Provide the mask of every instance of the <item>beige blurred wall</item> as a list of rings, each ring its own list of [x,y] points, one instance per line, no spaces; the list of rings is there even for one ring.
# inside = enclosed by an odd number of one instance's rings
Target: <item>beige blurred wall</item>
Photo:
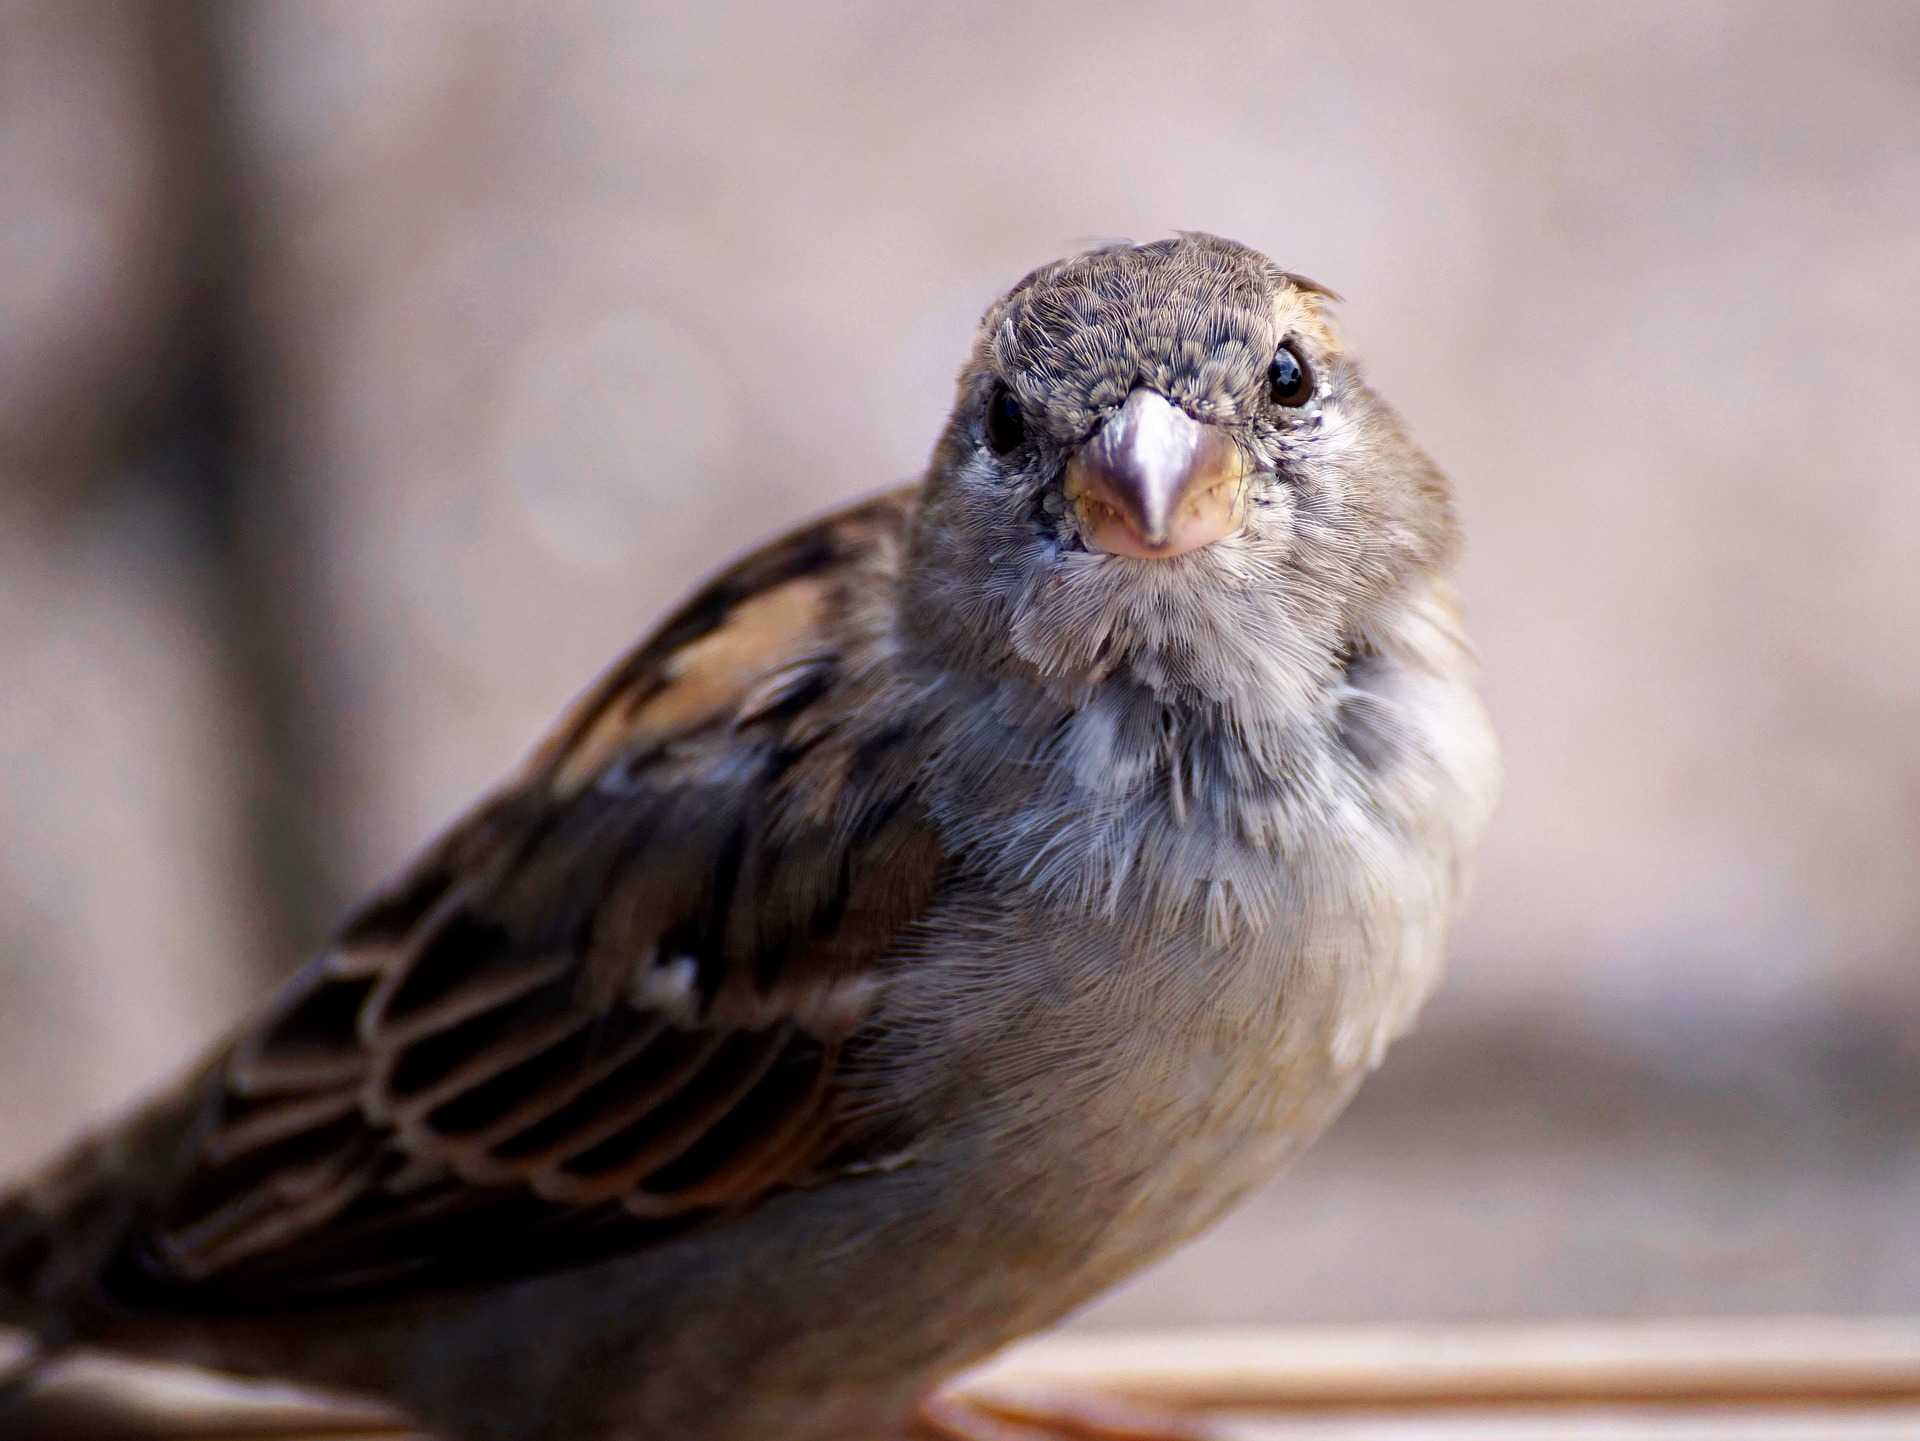
[[[318,919],[385,872],[515,758],[562,703],[698,575],[791,520],[915,472],[932,442],[973,320],[1025,268],[1094,237],[1215,229],[1332,285],[1375,378],[1457,480],[1472,544],[1465,582],[1511,775],[1449,991],[1326,1146],[1227,1228],[1105,1305],[1106,1320],[1907,1308],[1920,1305],[1920,433],[1920,11],[1910,4],[1448,5],[689,6],[312,3],[98,7],[0,0],[0,1161],[24,1161],[189,1054],[322,934]],[[191,352],[208,266],[227,301],[231,377],[246,403],[238,484],[211,543],[183,461],[155,466],[142,438],[167,424],[182,326]],[[179,27],[190,13],[220,83],[216,115],[177,103]],[[228,141],[215,225],[198,209],[210,122]]]

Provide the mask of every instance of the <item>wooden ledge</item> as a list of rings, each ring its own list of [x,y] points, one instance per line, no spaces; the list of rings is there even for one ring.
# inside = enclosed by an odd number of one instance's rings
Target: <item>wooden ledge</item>
[[[992,1388],[1069,1389],[1091,1387],[1165,1405],[1216,1410],[1295,1408],[1722,1403],[1920,1402],[1920,1318],[1808,1319],[1271,1329],[1194,1329],[1156,1333],[1081,1333],[1044,1337],[1014,1349],[961,1382]]]
[[[1890,1438],[1920,1435],[1920,1318],[1196,1330],[1065,1334],[1027,1342],[960,1380],[960,1388],[1003,1396],[1102,1391],[1166,1407],[1210,1413],[1231,1437],[1351,1436],[1431,1441],[1488,1437],[1780,1438]],[[62,1363],[21,1410],[0,1416],[3,1441],[241,1441],[399,1441],[410,1434],[386,1412],[326,1402],[285,1388],[244,1385],[199,1372],[83,1357]]]

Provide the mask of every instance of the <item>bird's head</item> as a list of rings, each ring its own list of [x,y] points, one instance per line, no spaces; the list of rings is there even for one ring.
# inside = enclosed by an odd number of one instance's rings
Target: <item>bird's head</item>
[[[1122,674],[1172,699],[1309,687],[1368,637],[1379,611],[1412,581],[1450,563],[1456,535],[1445,481],[1362,380],[1327,313],[1332,293],[1239,244],[1199,233],[1147,244],[1105,247],[1034,270],[986,312],[930,472],[915,533],[908,625],[947,654],[993,669],[1016,669],[1069,684]]]

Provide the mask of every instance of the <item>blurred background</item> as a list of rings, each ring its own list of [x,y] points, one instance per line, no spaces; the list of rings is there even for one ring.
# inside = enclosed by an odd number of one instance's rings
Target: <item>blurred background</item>
[[[1911,4],[1299,5],[1276,3],[768,7],[0,0],[0,1170],[17,1169],[185,1061],[319,943],[342,907],[512,764],[564,702],[703,572],[809,513],[915,473],[931,446],[977,314],[1015,276],[1090,239],[1202,227],[1244,240],[1345,293],[1344,321],[1380,386],[1457,481],[1471,542],[1465,582],[1510,779],[1445,992],[1325,1144],[1229,1224],[1094,1309],[1086,1324],[1891,1311],[1920,1307],[1920,432],[1920,10]]]

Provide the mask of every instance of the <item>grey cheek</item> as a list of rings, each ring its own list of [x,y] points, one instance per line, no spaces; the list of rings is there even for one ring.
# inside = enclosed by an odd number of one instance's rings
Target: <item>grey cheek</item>
[[[1298,486],[1283,469],[1273,468],[1259,477],[1249,498],[1253,509],[1259,516],[1261,533],[1271,536],[1281,536],[1291,533],[1302,504],[1302,496]]]

